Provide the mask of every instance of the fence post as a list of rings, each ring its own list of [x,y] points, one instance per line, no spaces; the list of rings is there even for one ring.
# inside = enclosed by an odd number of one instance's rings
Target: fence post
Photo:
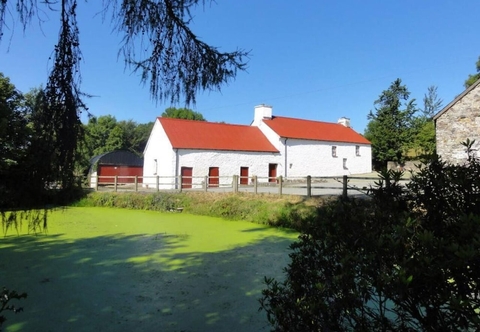
[[[95,185],[95,191],[98,191],[98,187],[99,177],[97,174],[95,177],[96,180]]]
[[[139,191],[138,190],[138,175],[136,175],[134,180],[135,182],[135,192]]]
[[[311,196],[311,177],[309,174],[307,177],[307,197],[310,198]]]
[[[182,175],[179,175],[178,178],[178,187],[179,187],[178,189],[181,194],[182,190]]]
[[[156,179],[156,190],[158,193],[159,189],[159,177],[157,174]]]
[[[255,176],[257,175],[253,176],[254,188],[254,194],[257,194],[258,190],[258,185],[257,176]]]
[[[349,176],[345,175],[343,177],[343,184],[342,197],[343,199],[347,199],[348,195],[347,190],[348,177]]]
[[[233,175],[233,189],[234,193],[237,193],[238,191],[238,183],[239,179],[237,178],[240,176],[236,175]]]
[[[118,178],[117,174],[114,179],[114,191],[117,192]]]
[[[282,195],[283,183],[283,177],[280,175],[278,178],[278,186],[279,184],[278,190],[278,194],[281,195]]]
[[[204,181],[204,191],[207,192],[208,190],[208,176],[205,176]]]

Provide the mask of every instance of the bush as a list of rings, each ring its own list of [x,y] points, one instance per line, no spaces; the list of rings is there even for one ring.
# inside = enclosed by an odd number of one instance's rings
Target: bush
[[[480,327],[480,162],[472,155],[471,145],[466,144],[469,159],[467,165],[449,165],[436,159],[413,178],[406,188],[399,185],[393,172],[384,173],[384,179],[372,191],[371,200],[335,201],[320,209],[316,220],[291,248],[291,262],[287,267],[285,281],[265,278],[266,287],[260,300],[261,308],[265,310],[274,331],[475,331]]]

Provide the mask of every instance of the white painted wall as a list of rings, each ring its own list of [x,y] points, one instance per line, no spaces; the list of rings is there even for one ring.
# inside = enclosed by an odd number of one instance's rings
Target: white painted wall
[[[280,152],[280,161],[277,168],[277,176],[285,176],[285,160],[284,156],[285,150],[284,139],[282,138],[274,131],[267,125],[262,121],[252,123],[252,126],[257,126],[274,147]]]
[[[160,184],[159,189],[170,189],[175,183],[175,179],[172,177],[176,176],[175,171],[176,152],[173,148],[158,118],[155,122],[144,152],[143,185],[145,187],[156,187],[156,176],[160,176],[159,181]]]
[[[90,174],[90,188],[96,188],[97,182],[97,171],[95,171]]]
[[[283,161],[279,153],[255,152],[227,151],[199,150],[179,150],[179,158],[178,173],[182,167],[193,167],[193,173],[192,188],[202,188],[205,178],[209,171],[209,167],[219,167],[220,186],[232,186],[232,175],[240,175],[240,167],[249,167],[249,178],[255,175],[265,179],[258,179],[259,182],[267,182],[269,164],[277,164],[277,176],[280,175],[279,170],[283,165]]]
[[[286,158],[287,170],[287,177],[303,177],[307,175],[316,176],[333,176],[357,174],[368,173],[372,171],[371,160],[371,145],[362,144],[315,141],[304,140],[288,139],[287,142]],[[336,157],[332,157],[332,146],[336,146]],[[359,147],[360,156],[356,156],[356,145],[360,146]],[[343,163],[344,157],[346,160],[346,167],[345,169]],[[284,154],[285,148],[280,149]]]
[[[372,171],[371,156],[371,146],[367,144],[360,144],[318,141],[291,139],[286,140],[287,150],[285,147],[285,138],[282,138],[277,134],[267,125],[262,121],[251,124],[256,125],[281,154],[282,166],[277,169],[277,174],[289,177],[304,177],[308,175],[315,176],[332,176],[356,174],[370,173]],[[332,145],[337,146],[337,158],[332,157]],[[360,145],[360,156],[356,156],[356,145]],[[343,169],[343,158],[347,158],[347,169]],[[287,168],[282,168],[285,164]]]

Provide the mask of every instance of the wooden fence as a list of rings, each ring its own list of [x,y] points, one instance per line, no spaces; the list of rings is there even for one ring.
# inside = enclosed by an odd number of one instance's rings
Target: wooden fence
[[[255,194],[262,193],[299,195],[303,196],[340,195],[344,197],[352,195],[363,195],[381,179],[377,176],[348,176],[314,177],[308,176],[304,177],[286,178],[281,176],[276,178],[260,177],[254,176],[249,178],[249,182],[237,175],[232,176],[206,177],[170,177],[152,176],[148,177],[136,176],[96,176],[91,179],[91,187],[96,191],[106,191],[123,192],[127,191],[144,192],[172,192],[193,191],[216,192],[250,192]],[[129,181],[120,181],[125,178]],[[404,183],[409,179],[403,179]]]

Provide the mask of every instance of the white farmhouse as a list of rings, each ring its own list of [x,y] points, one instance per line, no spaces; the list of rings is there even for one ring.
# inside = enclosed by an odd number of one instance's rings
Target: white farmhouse
[[[279,175],[286,177],[325,176],[334,176],[367,173],[372,172],[371,143],[364,137],[353,130],[350,126],[349,118],[340,118],[338,123],[331,123],[276,116],[272,116],[272,107],[261,105],[255,108],[255,115],[252,126],[257,126],[280,152],[283,160],[279,165],[281,169]]]
[[[349,119],[341,118],[338,123],[331,123],[273,116],[271,106],[260,105],[255,108],[255,116],[251,126],[165,118],[157,117],[144,152],[143,185],[156,186],[157,176],[160,189],[178,188],[177,178],[182,175],[182,188],[201,188],[207,180],[209,186],[231,184],[233,174],[240,176],[240,184],[249,184],[253,176],[257,176],[259,181],[275,181],[276,177],[334,176],[366,173],[371,172],[371,145],[369,141],[349,127]]]

